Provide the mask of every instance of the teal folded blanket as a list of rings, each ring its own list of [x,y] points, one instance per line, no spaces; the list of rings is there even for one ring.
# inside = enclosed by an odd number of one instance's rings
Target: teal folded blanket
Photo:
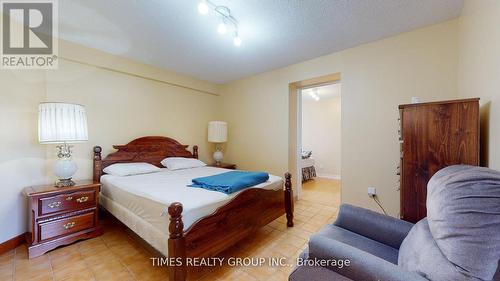
[[[228,172],[211,176],[196,178],[192,180],[193,184],[189,187],[195,187],[202,188],[213,191],[217,191],[229,194],[236,192],[249,187],[254,186],[267,181],[269,178],[269,174],[264,172],[235,171]]]

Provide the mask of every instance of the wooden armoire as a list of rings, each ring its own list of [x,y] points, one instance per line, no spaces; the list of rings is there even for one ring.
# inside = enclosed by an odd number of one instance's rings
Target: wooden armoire
[[[404,220],[414,223],[427,216],[426,205],[427,183],[436,172],[447,166],[458,164],[479,165],[479,97],[470,99],[400,105],[400,147],[401,151],[400,176],[400,216]]]

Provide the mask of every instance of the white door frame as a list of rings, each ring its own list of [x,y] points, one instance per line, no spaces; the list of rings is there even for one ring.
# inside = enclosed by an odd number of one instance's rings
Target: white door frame
[[[295,184],[297,192],[297,199],[299,199],[302,192],[302,177],[301,160],[302,156],[301,152],[302,144],[302,88],[298,88],[296,91],[296,106],[297,110],[296,119],[296,148],[295,146],[296,155],[295,172],[297,176],[295,178]]]
[[[288,164],[288,171],[291,172],[294,179],[293,182],[294,195],[299,198],[302,192],[301,154],[302,142],[302,90],[305,89],[329,84],[341,82],[341,73],[335,73],[327,75],[295,82],[289,84],[289,126],[288,155],[289,159]]]

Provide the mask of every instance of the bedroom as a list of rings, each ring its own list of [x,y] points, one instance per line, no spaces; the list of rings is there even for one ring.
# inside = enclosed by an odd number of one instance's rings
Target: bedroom
[[[0,119],[1,129],[0,174],[3,179],[0,212],[0,280],[79,280],[155,280],[165,280],[174,271],[181,280],[185,272],[192,279],[287,280],[292,273],[301,274],[292,266],[205,266],[184,272],[182,267],[152,266],[154,243],[123,226],[108,213],[99,218],[103,234],[95,238],[77,241],[29,259],[26,232],[32,233],[32,216],[24,190],[31,186],[52,186],[57,179],[52,167],[58,162],[57,145],[40,143],[38,125],[40,103],[53,102],[84,106],[87,122],[87,140],[73,144],[72,160],[78,168],[72,179],[89,180],[94,179],[95,146],[101,146],[101,161],[115,151],[112,145],[123,145],[145,136],[168,137],[189,148],[174,152],[194,157],[193,145],[198,145],[198,160],[213,165],[216,145],[222,149],[224,165],[235,165],[237,170],[262,171],[278,176],[284,185],[286,171],[291,173],[291,188],[295,196],[299,177],[297,169],[297,88],[318,85],[326,77],[342,77],[341,160],[342,193],[340,201],[381,213],[381,209],[367,193],[367,187],[375,187],[378,199],[390,217],[399,218],[401,214],[399,182],[400,146],[398,138],[399,105],[410,104],[414,96],[422,102],[480,98],[480,165],[496,170],[500,169],[499,128],[498,88],[500,37],[498,30],[500,7],[497,1],[382,1],[273,1],[257,4],[244,1],[209,1],[228,8],[238,23],[240,46],[235,46],[234,29],[219,36],[220,15],[207,3],[207,14],[199,14],[200,1],[66,1],[45,1],[57,4],[55,37],[56,69],[7,69],[4,64],[0,72]],[[293,200],[293,227],[287,227],[286,208],[276,208],[259,229],[247,215],[247,227],[226,227],[240,235],[255,228],[256,233],[223,252],[224,257],[284,257],[293,264],[318,230],[336,221],[340,205],[322,207],[305,203]],[[225,142],[207,138],[210,121],[225,121],[228,127]],[[262,202],[275,197],[278,206],[285,205],[285,196],[251,197]],[[335,270],[312,267],[335,281]],[[167,155],[153,153],[155,165],[173,151],[169,147]],[[168,248],[168,229],[162,229],[164,249]],[[21,35],[23,30],[12,21],[13,34]],[[3,28],[9,22],[2,9]],[[161,223],[169,224],[168,216],[164,215]],[[206,248],[216,244],[198,243]],[[253,204],[241,204],[250,209]]]
[[[300,166],[302,170],[302,185],[295,188],[299,194],[299,199],[311,201],[319,204],[339,206],[341,191],[341,159],[340,155],[341,149],[341,82],[335,83],[312,88],[301,89],[300,113],[301,117],[300,144],[302,151],[300,162]]]

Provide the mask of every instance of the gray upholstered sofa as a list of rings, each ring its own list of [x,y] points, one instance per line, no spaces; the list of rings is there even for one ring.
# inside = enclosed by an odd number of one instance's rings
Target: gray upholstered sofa
[[[301,264],[291,273],[289,280],[295,281],[330,280],[360,280],[364,281],[377,280],[405,281],[418,280],[449,281],[482,280],[500,280],[500,172],[484,168],[467,166],[451,166],[440,171],[429,181],[427,202],[428,216],[414,225],[410,223],[361,208],[349,205],[341,205],[336,222],[326,226],[310,238],[309,247],[300,256]],[[351,263],[346,265],[347,260]]]

